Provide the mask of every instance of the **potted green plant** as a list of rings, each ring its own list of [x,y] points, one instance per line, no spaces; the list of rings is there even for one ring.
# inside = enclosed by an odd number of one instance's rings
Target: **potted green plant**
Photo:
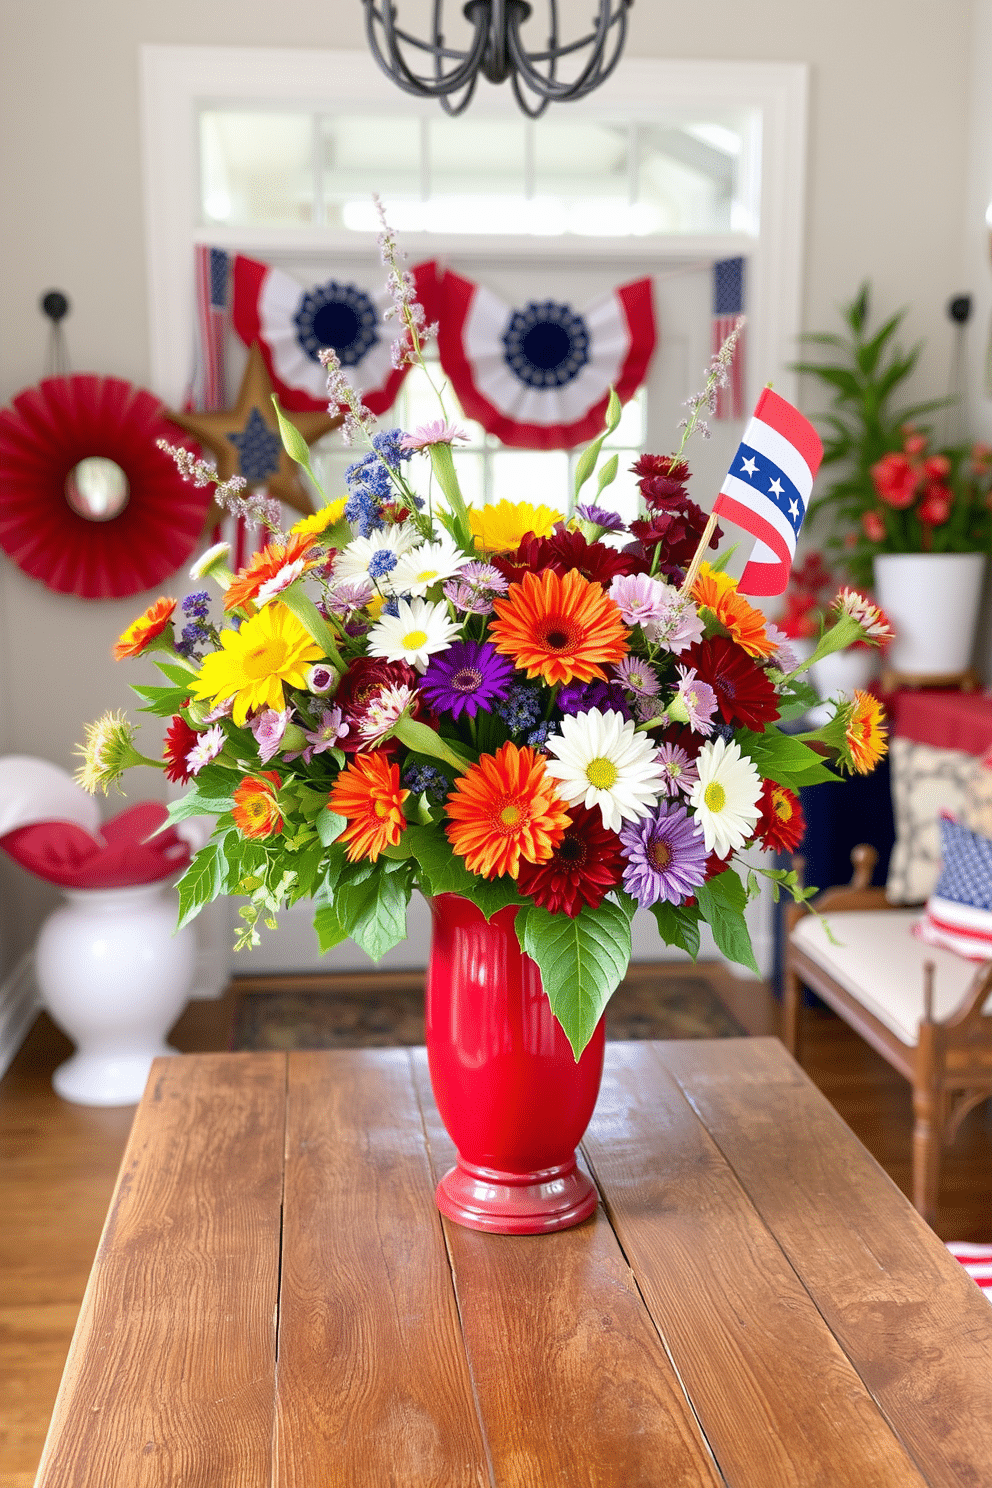
[[[895,339],[906,310],[897,311],[876,330],[870,329],[870,287],[866,282],[842,312],[847,334],[813,333],[802,339],[829,350],[825,360],[797,362],[795,369],[818,379],[831,393],[831,406],[819,419],[825,427],[823,467],[841,466],[839,477],[813,496],[808,514],[811,526],[829,516],[833,528],[823,543],[858,585],[873,585],[897,633],[888,658],[890,667],[901,675],[938,676],[964,672],[970,659],[992,526],[989,497],[992,480],[992,450],[981,444],[933,446],[930,430],[915,421],[953,401],[945,398],[899,406],[896,395],[918,364],[922,343],[904,351]]]

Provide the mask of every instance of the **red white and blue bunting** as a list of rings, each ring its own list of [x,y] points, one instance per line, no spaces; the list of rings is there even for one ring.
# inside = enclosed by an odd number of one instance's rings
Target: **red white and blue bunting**
[[[509,446],[534,449],[568,449],[599,434],[611,386],[625,403],[644,381],[656,341],[651,281],[648,277],[620,286],[578,310],[562,300],[529,301],[521,308],[513,308],[488,289],[448,271],[439,281],[433,311],[440,323],[439,346],[440,360],[466,414]]]
[[[318,357],[322,348],[333,347],[349,380],[373,415],[384,413],[393,403],[408,369],[393,368],[392,345],[403,333],[402,321],[384,316],[392,304],[387,290],[334,279],[307,288],[283,270],[237,254],[233,271],[233,325],[246,346],[258,341],[275,389],[284,407],[291,411],[325,410],[327,406],[326,373]],[[433,261],[412,268],[419,299],[429,301],[434,282]]]

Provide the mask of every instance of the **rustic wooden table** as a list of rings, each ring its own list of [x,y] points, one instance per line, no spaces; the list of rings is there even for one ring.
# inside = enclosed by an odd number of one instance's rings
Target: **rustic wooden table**
[[[492,1237],[442,1222],[433,1205],[433,1183],[452,1155],[432,1104],[423,1050],[193,1056],[157,1061],[139,1109],[74,1338],[37,1483],[45,1488],[313,1488],[610,1485],[865,1488],[992,1484],[992,1308],[775,1040],[609,1044],[603,1091],[583,1152],[604,1199],[596,1216],[578,1229],[544,1237]]]

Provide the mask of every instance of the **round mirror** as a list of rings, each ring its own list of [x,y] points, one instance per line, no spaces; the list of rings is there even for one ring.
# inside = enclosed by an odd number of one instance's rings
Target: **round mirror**
[[[113,460],[98,455],[81,459],[70,472],[65,481],[65,498],[71,509],[85,519],[95,522],[109,521],[117,517],[129,503],[129,482],[123,469]]]

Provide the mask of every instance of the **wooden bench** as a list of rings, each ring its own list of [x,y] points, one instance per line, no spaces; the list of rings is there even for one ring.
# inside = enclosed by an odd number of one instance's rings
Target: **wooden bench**
[[[870,886],[876,855],[872,846],[860,845],[852,854],[854,873],[850,885],[828,889],[813,902],[822,920],[793,907],[785,961],[782,1034],[789,1052],[800,1059],[802,988],[809,987],[912,1084],[914,1119],[912,1161],[914,1205],[929,1223],[935,1223],[943,1146],[951,1142],[966,1114],[992,1094],[992,964],[978,964],[916,940],[911,932],[922,911],[889,905],[883,888]]]
[[[442,1221],[433,1202],[434,1183],[453,1155],[432,1103],[422,1049],[196,1056],[157,1061],[139,1108],[74,1337],[40,1470],[38,1488],[484,1488],[573,1488],[798,1488],[969,1488],[992,1481],[992,1308],[776,1040],[724,1040],[609,1045],[602,1095],[583,1150],[603,1203],[587,1224],[555,1235],[523,1238],[483,1235]]]

